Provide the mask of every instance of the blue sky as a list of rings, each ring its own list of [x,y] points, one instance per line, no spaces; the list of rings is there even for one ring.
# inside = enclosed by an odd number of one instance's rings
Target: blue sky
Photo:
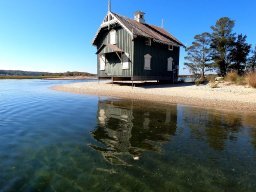
[[[96,49],[91,44],[93,38],[107,11],[107,0],[0,0],[0,69],[10,69],[54,72],[79,71],[96,72]],[[171,0],[112,0],[112,11],[132,18],[135,10],[143,10],[146,14],[146,22],[152,24],[160,26],[162,18],[164,19],[164,27],[186,45],[190,45],[193,40],[194,35],[210,30],[210,26],[214,24],[219,17],[227,16],[236,21],[235,32],[248,35],[248,42],[254,46],[256,43],[256,0],[181,0],[177,1]],[[185,51],[182,49],[180,62],[181,64],[181,73],[187,73],[183,69]]]

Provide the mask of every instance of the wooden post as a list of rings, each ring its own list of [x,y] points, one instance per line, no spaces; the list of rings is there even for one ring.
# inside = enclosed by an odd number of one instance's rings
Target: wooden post
[[[174,76],[175,68],[172,72],[173,75],[171,76],[173,76],[172,81],[173,85],[174,83]]]

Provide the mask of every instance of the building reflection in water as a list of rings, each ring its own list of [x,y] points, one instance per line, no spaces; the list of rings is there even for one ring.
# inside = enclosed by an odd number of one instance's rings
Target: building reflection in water
[[[212,110],[181,106],[161,106],[145,103],[135,102],[123,100],[100,99],[98,105],[98,122],[97,126],[92,133],[93,138],[100,142],[96,145],[89,145],[94,149],[101,153],[106,160],[112,164],[119,164],[126,165],[129,159],[139,160],[142,155],[145,151],[161,152],[164,143],[168,142],[175,134],[174,146],[180,147],[177,141],[191,144],[185,148],[187,151],[196,149],[190,147],[200,143],[209,146],[207,150],[212,149],[218,152],[225,150],[233,144],[241,146],[242,145],[248,149],[253,146],[256,147],[256,123],[255,114],[248,115],[244,115],[237,113]],[[249,142],[252,146],[246,146]]]
[[[112,164],[116,164],[127,165],[126,161],[127,157],[138,161],[143,152],[150,151],[160,152],[161,150],[162,144],[170,140],[171,136],[175,134],[177,125],[177,106],[169,106],[165,109],[150,105],[141,104],[138,102],[135,103],[131,101],[119,100],[109,100],[99,99],[98,108],[98,125],[92,133],[93,138],[102,143],[98,145],[89,145],[94,149],[101,153],[108,162]]]

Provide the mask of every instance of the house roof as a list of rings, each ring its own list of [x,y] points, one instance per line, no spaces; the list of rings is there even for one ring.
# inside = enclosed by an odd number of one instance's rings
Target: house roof
[[[124,51],[115,45],[109,44],[104,45],[106,44],[103,44],[96,53],[97,54],[103,49],[106,47],[107,48],[111,51],[108,52],[120,52],[118,53],[122,52],[121,53]]]
[[[150,25],[146,23],[142,23],[138,22],[135,20],[128,18],[112,12],[109,13],[113,16],[114,16],[121,26],[122,25],[126,29],[135,37],[142,37],[149,38],[156,42],[164,44],[177,46],[181,46],[185,47],[180,41],[164,29],[153,25]],[[94,45],[97,38],[97,37],[103,27],[101,27],[98,32],[94,40],[93,39],[93,43]]]
[[[173,44],[179,46],[184,46],[181,42],[168,32],[162,28],[156,26],[138,22],[135,20],[113,13],[131,32],[136,36],[140,36],[153,39],[154,41],[165,44]]]

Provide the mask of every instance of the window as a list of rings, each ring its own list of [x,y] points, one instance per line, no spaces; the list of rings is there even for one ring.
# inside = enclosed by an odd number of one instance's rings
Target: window
[[[116,30],[111,30],[110,33],[110,44],[116,44]]]
[[[106,23],[114,19],[112,15],[110,14],[108,14],[104,19],[104,21],[102,22]]]
[[[152,56],[150,54],[146,54],[144,57],[144,70],[151,70],[151,60]]]
[[[122,55],[122,59],[123,63],[122,69],[129,69],[129,62],[130,64],[129,59],[129,55],[130,54],[126,53]]]
[[[103,71],[105,70],[106,62],[105,56],[104,55],[102,55],[100,56],[99,57],[100,62],[99,60],[100,63],[100,70]]]
[[[168,58],[167,72],[168,71],[172,71],[173,69],[173,58],[172,57]]]
[[[107,15],[104,20],[105,23],[108,22],[108,15]]]
[[[109,21],[113,20],[113,18],[111,14],[109,16]]]
[[[148,46],[151,46],[151,38],[150,40],[149,38],[145,40],[145,44]]]
[[[173,51],[173,45],[168,45],[168,50]]]

